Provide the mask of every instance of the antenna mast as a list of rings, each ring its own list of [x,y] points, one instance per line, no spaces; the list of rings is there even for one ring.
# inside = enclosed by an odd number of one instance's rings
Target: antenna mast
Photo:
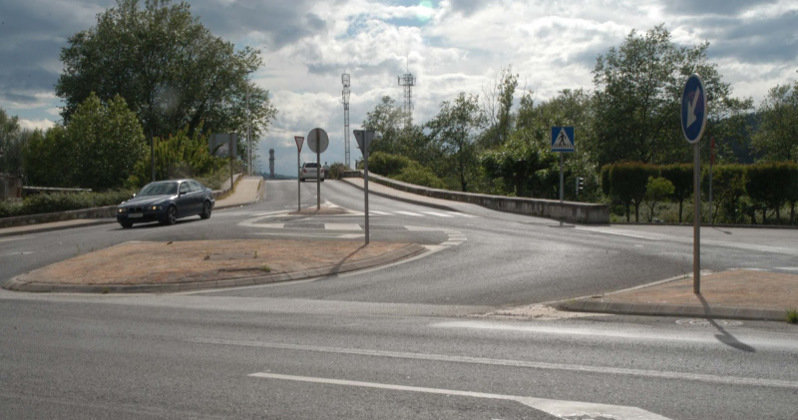
[[[406,73],[398,77],[398,84],[404,87],[404,105],[403,110],[406,120],[406,126],[412,126],[412,114],[413,110],[412,95],[412,88],[415,84],[415,76],[409,72],[409,64]]]
[[[349,132],[350,134],[349,125],[349,100],[351,91],[350,90],[350,75],[347,73],[343,73],[341,78],[343,87],[342,94],[344,109],[344,129],[345,133],[344,137],[345,141],[345,163],[348,168],[350,168],[350,141]]]

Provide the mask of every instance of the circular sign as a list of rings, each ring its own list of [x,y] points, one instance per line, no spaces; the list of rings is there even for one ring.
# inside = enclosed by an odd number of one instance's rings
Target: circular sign
[[[706,127],[707,117],[706,93],[702,82],[698,75],[694,74],[687,79],[682,95],[681,106],[681,125],[682,131],[687,141],[692,144],[699,141]]]
[[[329,142],[328,136],[325,130],[319,128],[315,128],[309,132],[306,140],[309,147],[313,152],[318,153],[323,153],[327,149]]]

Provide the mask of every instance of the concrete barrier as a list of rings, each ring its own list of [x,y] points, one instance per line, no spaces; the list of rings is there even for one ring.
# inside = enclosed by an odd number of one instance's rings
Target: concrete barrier
[[[510,197],[462,192],[429,188],[402,182],[378,175],[369,173],[369,180],[374,181],[398,190],[425,196],[436,198],[469,203],[500,211],[549,218],[569,223],[588,224],[609,224],[609,206],[604,204],[574,202],[544,199]],[[362,177],[362,171],[358,174]]]

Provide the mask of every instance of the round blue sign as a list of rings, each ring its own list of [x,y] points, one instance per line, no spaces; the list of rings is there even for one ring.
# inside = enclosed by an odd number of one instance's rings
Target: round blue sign
[[[683,91],[681,103],[681,128],[686,139],[690,144],[699,141],[706,127],[707,116],[706,93],[702,82],[698,75],[694,74],[688,78]]]

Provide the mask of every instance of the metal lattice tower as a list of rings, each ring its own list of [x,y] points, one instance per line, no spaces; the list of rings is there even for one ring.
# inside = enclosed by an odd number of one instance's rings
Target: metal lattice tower
[[[406,119],[406,125],[411,127],[412,123],[412,114],[413,110],[412,95],[412,88],[415,84],[415,76],[408,71],[408,72],[398,77],[398,84],[404,87],[404,102],[403,111],[405,115]]]
[[[349,132],[350,134],[349,125],[349,100],[351,91],[350,90],[350,76],[348,73],[344,73],[341,78],[343,87],[342,94],[344,109],[344,123],[345,155],[345,163],[348,168],[350,167],[350,141]]]

